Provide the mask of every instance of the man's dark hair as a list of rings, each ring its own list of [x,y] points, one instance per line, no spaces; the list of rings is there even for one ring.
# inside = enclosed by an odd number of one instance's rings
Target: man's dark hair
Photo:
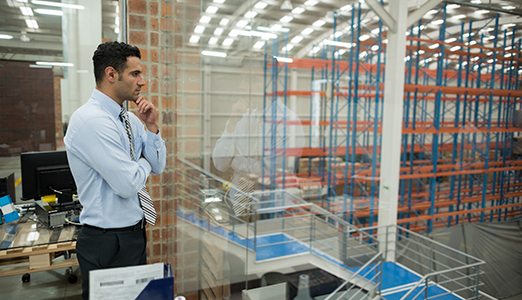
[[[100,44],[94,53],[93,58],[94,72],[96,84],[100,84],[105,74],[105,70],[108,66],[113,67],[120,76],[127,66],[127,57],[137,57],[141,59],[139,48],[122,42],[117,42],[113,41]]]

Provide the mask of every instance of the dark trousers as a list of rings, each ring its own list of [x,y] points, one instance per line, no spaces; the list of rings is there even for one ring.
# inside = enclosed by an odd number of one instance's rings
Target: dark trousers
[[[76,250],[82,278],[82,296],[84,300],[89,300],[89,272],[92,270],[121,267],[140,265],[146,264],[146,234],[144,226],[136,226],[132,229],[119,231],[110,229],[106,230],[87,226],[82,226],[81,230],[78,236]]]

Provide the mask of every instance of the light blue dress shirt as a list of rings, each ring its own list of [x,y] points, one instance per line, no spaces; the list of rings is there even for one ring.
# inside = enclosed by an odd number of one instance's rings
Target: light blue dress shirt
[[[148,131],[137,116],[132,113],[128,113],[132,129],[136,158],[133,162],[129,156],[130,146],[123,121],[119,117],[121,107],[113,100],[95,88],[89,101],[76,110],[71,117],[64,140],[70,167],[78,189],[78,196],[83,207],[80,217],[80,223],[103,228],[119,228],[134,225],[143,218],[143,212],[140,205],[137,193],[144,185],[150,173],[159,174],[164,170],[166,162],[166,146],[159,133],[155,134]],[[140,158],[142,154],[146,159]]]

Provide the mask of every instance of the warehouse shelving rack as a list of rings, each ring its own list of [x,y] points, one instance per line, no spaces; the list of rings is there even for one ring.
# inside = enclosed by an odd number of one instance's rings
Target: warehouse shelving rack
[[[502,18],[498,14],[494,17],[451,25],[444,5],[428,18],[423,18],[410,28],[407,38],[401,166],[398,176],[400,185],[398,214],[398,223],[415,230],[432,231],[434,227],[449,226],[465,222],[504,220],[521,215],[522,177],[522,150],[516,140],[522,129],[513,125],[513,115],[522,109],[521,101],[520,78],[522,58],[521,41],[515,39],[516,27],[502,27]],[[357,3],[349,12],[334,12],[332,40],[336,46],[323,44],[320,58],[294,58],[292,63],[283,63],[268,59],[278,55],[278,47],[267,48],[265,56],[265,77],[275,82],[284,77],[283,83],[275,91],[272,84],[265,84],[265,97],[298,96],[301,101],[313,101],[314,95],[320,95],[321,108],[319,112],[311,110],[311,115],[318,114],[319,118],[301,121],[302,126],[319,125],[321,134],[318,145],[310,144],[304,149],[269,149],[285,156],[320,157],[321,161],[314,170],[310,162],[308,174],[295,174],[327,187],[327,193],[321,204],[328,210],[341,215],[351,223],[362,226],[375,225],[378,217],[378,210],[383,98],[386,43],[385,28],[380,24],[371,32],[365,25],[371,18],[370,11],[363,12]],[[294,91],[288,89],[286,83],[288,68],[311,69],[313,82],[319,75],[324,83],[320,90]],[[269,174],[271,179],[282,182],[283,187],[295,186],[280,174]],[[430,33],[428,27],[438,27],[438,32]]]

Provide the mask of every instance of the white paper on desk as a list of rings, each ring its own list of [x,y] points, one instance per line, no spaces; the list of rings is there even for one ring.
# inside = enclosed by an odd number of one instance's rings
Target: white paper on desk
[[[164,278],[164,263],[158,263],[156,264],[117,268],[90,271],[89,278],[90,300],[104,299],[135,299],[151,280]]]

